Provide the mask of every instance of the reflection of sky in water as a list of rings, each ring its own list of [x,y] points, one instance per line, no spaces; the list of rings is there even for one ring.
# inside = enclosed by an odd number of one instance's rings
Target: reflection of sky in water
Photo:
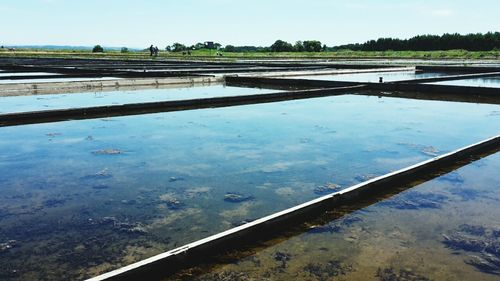
[[[246,95],[253,94],[278,92],[275,90],[270,90],[250,88],[228,87],[221,85],[216,85],[212,86],[180,88],[142,90],[134,91],[116,91],[106,92],[84,93],[61,94],[41,95],[6,97],[1,97],[0,109],[0,113],[7,113],[39,110],[60,109],[68,108],[69,104],[75,107],[85,107],[135,103],[176,100],[214,97],[225,96]]]
[[[430,84],[441,85],[465,86],[478,87],[485,87],[500,88],[500,76],[494,76],[492,77],[487,77],[471,79],[458,80],[446,81],[432,83]]]
[[[383,174],[497,134],[500,115],[500,106],[410,100],[347,95],[343,96],[257,105],[177,112],[94,120],[76,121],[0,128],[0,189],[0,242],[17,240],[16,248],[0,256],[1,271],[13,267],[20,275],[30,272],[38,276],[90,276],[161,252],[234,226],[320,196],[336,185],[345,187],[374,176]],[[242,202],[237,203],[228,202],[228,193]]]
[[[9,80],[11,79],[4,80],[0,80],[0,84],[8,84],[27,83],[41,83],[62,82],[69,82],[90,81],[94,81],[111,80],[115,80],[120,79],[122,78],[112,77],[95,77],[93,78],[52,78],[30,79],[25,79]]]
[[[58,73],[36,72],[8,72],[6,73],[0,73],[0,77],[5,76],[31,76],[38,75],[36,76],[54,75],[62,75]]]
[[[369,82],[378,83],[381,76],[384,82],[389,82],[401,80],[421,79],[426,78],[431,78],[448,75],[445,73],[428,73],[409,71],[404,71],[400,72],[386,72],[364,73],[348,74],[326,75],[307,76],[293,77],[288,78],[318,80],[357,82]]]
[[[498,153],[450,173],[412,188],[393,197],[323,225],[312,225],[309,231],[260,250],[255,254],[229,264],[220,266],[208,273],[206,269],[202,269],[203,275],[199,280],[218,280],[216,276],[237,277],[241,280],[313,280],[360,280],[497,280],[500,273],[500,253],[498,249],[500,242],[500,195],[498,173],[500,165],[500,154]]]

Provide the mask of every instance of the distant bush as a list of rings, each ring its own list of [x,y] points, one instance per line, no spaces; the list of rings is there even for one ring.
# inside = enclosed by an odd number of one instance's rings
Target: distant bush
[[[103,47],[99,45],[96,45],[92,50],[93,53],[103,53],[104,51]]]
[[[236,50],[235,46],[231,45],[226,45],[224,49],[225,52],[236,52]]]
[[[178,52],[185,51],[187,50],[187,47],[184,45],[180,43],[175,43],[171,46],[171,50],[174,52]]]
[[[121,53],[128,53],[129,51],[129,49],[125,47],[122,47],[121,49]]]

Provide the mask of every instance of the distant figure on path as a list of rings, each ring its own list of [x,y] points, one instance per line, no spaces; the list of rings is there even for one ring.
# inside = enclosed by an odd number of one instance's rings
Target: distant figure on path
[[[379,77],[379,83],[383,83],[383,77]]]
[[[150,56],[153,56],[154,52],[154,47],[152,44],[149,48],[150,52]]]
[[[159,52],[159,49],[157,45],[154,49],[154,52],[155,56],[158,56]]]

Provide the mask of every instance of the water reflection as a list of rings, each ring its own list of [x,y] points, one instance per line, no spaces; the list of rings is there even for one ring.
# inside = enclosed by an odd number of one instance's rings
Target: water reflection
[[[487,77],[471,79],[445,81],[434,83],[431,84],[442,85],[462,86],[477,87],[483,87],[500,88],[500,76],[494,76],[492,77]]]
[[[422,72],[408,71],[399,71],[397,72],[382,72],[362,73],[348,74],[326,75],[317,75],[294,77],[288,77],[290,78],[316,80],[338,81],[355,82],[367,82],[378,83],[381,76],[384,82],[390,82],[402,80],[420,79],[437,77],[449,75],[450,74],[437,72],[435,73]]]
[[[119,91],[105,92],[85,93],[57,94],[26,96],[1,97],[0,109],[0,113],[11,113],[42,110],[50,110],[70,108],[75,108],[110,105],[152,102],[190,99],[229,96],[277,92],[278,91],[252,88],[228,87],[221,85],[215,85],[213,86],[194,87],[163,89],[157,89],[134,91]]]
[[[63,82],[71,82],[92,81],[117,80],[121,79],[122,78],[114,77],[96,77],[92,78],[47,78],[25,79],[4,79],[0,80],[0,84],[8,84],[29,83],[42,83]]]
[[[9,76],[37,76],[56,75],[61,75],[63,74],[56,73],[38,72],[4,72],[0,71],[0,77]],[[1,82],[3,80],[0,80],[0,84]]]

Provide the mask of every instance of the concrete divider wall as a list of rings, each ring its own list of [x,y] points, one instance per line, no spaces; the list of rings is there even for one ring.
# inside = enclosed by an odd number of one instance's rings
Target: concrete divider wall
[[[470,66],[445,66],[441,65],[427,66],[417,65],[416,68],[417,70],[427,72],[448,72],[471,73],[475,73],[496,72],[500,72],[500,67],[476,66],[478,67]]]
[[[305,89],[322,88],[345,87],[354,86],[362,84],[357,82],[325,81],[319,80],[297,79],[274,78],[252,77],[229,76],[225,76],[225,81],[227,86],[250,87],[262,88],[283,89]]]
[[[187,77],[183,78],[150,78],[128,79],[97,80],[91,81],[56,82],[40,83],[0,84],[0,96],[7,96],[24,95],[28,93],[53,93],[64,92],[65,90],[72,91],[79,89],[86,90],[96,89],[100,90],[108,88],[131,87],[137,86],[135,87],[149,86],[153,87],[165,85],[180,85],[178,86],[200,84],[223,83],[224,79],[221,77]]]

